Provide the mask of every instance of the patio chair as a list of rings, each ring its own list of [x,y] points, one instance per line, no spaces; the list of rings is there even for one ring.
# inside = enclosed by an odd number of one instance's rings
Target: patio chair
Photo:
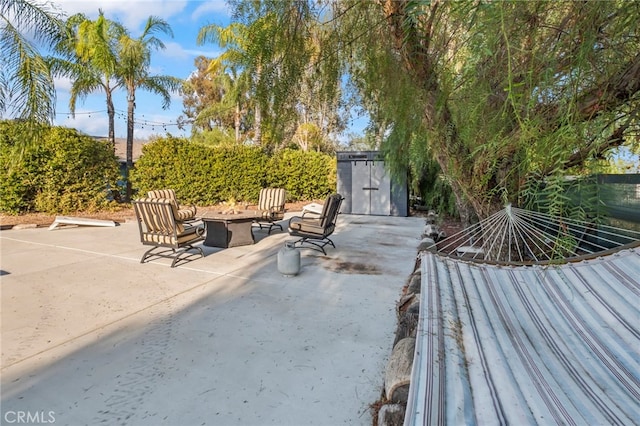
[[[204,229],[202,225],[196,226],[185,224],[176,218],[178,212],[175,203],[169,199],[144,198],[133,201],[133,204],[138,224],[142,244],[152,246],[142,257],[141,263],[152,257],[172,258],[171,268],[175,267],[178,261],[189,261],[191,256],[195,255],[187,252],[192,251],[199,252],[200,257],[204,257],[204,251],[199,247],[194,247],[193,244],[204,239]],[[181,256],[184,254],[190,254],[187,256]]]
[[[261,228],[268,226],[268,233],[269,235],[273,227],[278,227],[283,231],[282,225],[274,222],[284,219],[286,193],[284,188],[262,188],[259,195],[258,209],[257,209],[261,216],[261,217],[253,222]]]
[[[167,199],[172,201],[175,205],[177,212],[175,216],[178,221],[184,222],[197,221],[198,219],[196,218],[197,208],[195,205],[180,205],[178,201],[174,189],[162,189],[160,190],[156,190],[148,191],[147,196],[148,198],[157,199]]]
[[[326,255],[325,247],[328,243],[335,248],[335,243],[328,237],[334,232],[337,218],[343,198],[340,194],[332,194],[326,199],[319,217],[309,217],[295,216],[290,219],[288,230],[290,235],[300,238],[293,243],[297,248],[305,247],[320,251]]]

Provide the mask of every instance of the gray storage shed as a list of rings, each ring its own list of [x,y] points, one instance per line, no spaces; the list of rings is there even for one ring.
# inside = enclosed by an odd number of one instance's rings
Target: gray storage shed
[[[408,216],[408,200],[407,179],[392,177],[385,168],[384,159],[380,151],[343,151],[337,153],[337,190],[344,198],[340,212],[350,214],[401,216]]]

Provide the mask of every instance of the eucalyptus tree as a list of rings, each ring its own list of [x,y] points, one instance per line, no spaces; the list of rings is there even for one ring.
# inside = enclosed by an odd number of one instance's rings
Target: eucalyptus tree
[[[6,116],[42,123],[51,123],[55,117],[55,91],[54,82],[45,59],[40,53],[39,48],[49,48],[55,45],[63,33],[63,28],[56,12],[48,3],[23,0],[0,0],[0,51],[2,58],[0,66],[0,117]]]
[[[210,131],[217,123],[215,118],[203,112],[208,105],[216,104],[220,102],[222,94],[215,77],[207,71],[211,60],[203,56],[199,56],[195,58],[194,63],[196,69],[185,81],[182,89],[183,105],[184,107],[183,112],[186,118],[182,118],[182,120],[191,120],[193,131],[199,130]]]
[[[162,33],[174,36],[170,26],[166,21],[151,15],[147,20],[143,30],[139,37],[133,38],[127,34],[120,37],[117,48],[117,64],[116,77],[127,91],[127,132],[126,155],[126,175],[127,179],[126,200],[131,198],[131,185],[128,179],[128,172],[133,165],[134,114],[137,89],[143,89],[162,96],[162,107],[167,109],[171,101],[171,92],[179,91],[183,83],[181,79],[171,76],[150,75],[149,71],[152,51],[165,48],[164,43],[154,34]]]
[[[106,100],[108,120],[108,141],[115,150],[115,109],[113,101],[113,93],[122,86],[122,82],[116,79],[118,68],[117,45],[121,38],[127,34],[126,29],[118,23],[105,18],[101,10],[97,19],[93,21],[82,14],[77,14],[68,18],[66,22],[66,37],[57,44],[55,51],[63,57],[53,57],[49,59],[50,65],[53,73],[60,76],[69,77],[72,81],[69,104],[70,113],[75,117],[76,105],[78,98],[83,99],[88,95],[97,91],[103,91],[106,96]]]
[[[337,49],[332,50],[323,45],[323,40],[336,36],[329,23],[323,21],[324,17],[319,15],[318,20],[309,23],[309,36],[307,40],[307,47],[310,53],[307,66],[303,68],[300,80],[300,88],[294,106],[297,112],[293,138],[303,150],[312,149],[332,154],[335,150],[335,142],[337,135],[346,130],[347,125],[346,121],[348,102],[344,97],[340,83],[345,71],[340,62],[340,53]],[[328,45],[337,44],[335,39],[334,43],[327,42]]]
[[[216,58],[210,59],[201,56],[196,58],[195,63],[197,71],[188,78],[183,89],[183,103],[185,107],[185,115],[192,120],[194,130],[201,129],[209,132],[214,126],[235,130],[235,142],[240,142],[243,134],[248,129],[248,115],[250,108],[248,73],[239,71],[239,66],[227,60],[229,52],[226,52]]]
[[[218,117],[219,122],[224,126],[234,129],[235,139],[236,143],[241,142],[243,133],[247,132],[249,125],[249,117],[246,115],[250,112],[251,101],[248,95],[249,87],[248,74],[239,71],[237,67],[231,64],[223,68],[215,59],[209,63],[208,72],[214,76],[214,79],[221,93],[220,103],[209,105],[202,111],[202,115]]]
[[[361,97],[377,108],[373,117],[387,129],[382,147],[391,163],[397,165],[438,163],[461,204],[468,202],[479,216],[485,217],[509,202],[521,204],[532,182],[542,182],[546,177],[574,171],[617,146],[627,144],[639,135],[638,114],[640,83],[640,2],[557,2],[541,1],[455,2],[400,0],[339,0],[312,4],[332,7],[332,26],[338,36],[322,38],[326,50],[339,49]],[[237,16],[250,20],[283,10],[304,8],[303,2],[283,0],[276,2],[233,1]],[[306,48],[291,42],[288,56],[280,58],[284,66],[303,68],[294,52],[299,50],[301,57],[307,58]],[[279,28],[305,28],[309,14],[279,14],[289,24],[281,23]]]
[[[268,149],[280,149],[292,139],[301,140],[299,136],[305,134],[312,127],[320,129],[324,147],[331,146],[330,137],[345,129],[344,109],[339,88],[342,71],[336,50],[324,51],[320,39],[333,36],[320,23],[323,14],[316,14],[313,3],[299,2],[262,1],[235,4],[243,11],[237,15],[242,19],[225,27],[212,25],[201,28],[198,43],[213,42],[227,50],[214,61],[227,66],[234,65],[244,79],[239,79],[247,86],[253,112],[254,140]],[[333,80],[331,84],[325,84],[325,80]]]
[[[261,57],[254,58],[249,54],[248,46],[254,30],[241,23],[232,23],[228,26],[224,27],[213,24],[206,25],[200,29],[197,38],[197,43],[201,45],[207,43],[216,43],[226,51],[210,61],[206,71],[219,82],[225,83],[227,89],[223,88],[224,94],[221,98],[218,105],[210,105],[203,111],[203,115],[218,115],[222,111],[228,108],[234,108],[234,126],[237,142],[240,137],[240,127],[243,112],[249,111],[249,105],[251,81],[260,78],[261,70]],[[258,102],[254,102],[251,106],[254,112],[254,142],[259,145],[262,140],[262,105]]]

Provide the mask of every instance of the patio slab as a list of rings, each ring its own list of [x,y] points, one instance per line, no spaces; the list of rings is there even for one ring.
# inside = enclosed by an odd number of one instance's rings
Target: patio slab
[[[395,305],[406,279],[413,270],[424,219],[414,218],[341,215],[333,238],[338,248],[328,248],[327,255],[302,249],[302,270],[297,277],[284,277],[277,271],[276,256],[289,234],[256,230],[257,244],[226,249],[205,248],[206,257],[171,269],[167,258],[140,265],[139,260],[146,248],[140,244],[136,223],[126,223],[114,228],[79,227],[49,231],[44,228],[0,231],[2,366],[2,418],[22,412],[55,420],[56,424],[205,425],[301,425],[372,424],[369,405],[381,396],[384,367],[391,351],[396,324]]]

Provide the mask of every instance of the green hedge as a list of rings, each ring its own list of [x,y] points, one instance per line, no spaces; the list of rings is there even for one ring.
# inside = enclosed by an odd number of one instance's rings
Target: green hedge
[[[249,146],[215,147],[192,142],[187,139],[168,136],[157,139],[143,147],[143,153],[130,174],[132,185],[137,192],[137,196],[143,196],[150,189],[173,188],[181,202],[202,205],[211,205],[226,201],[232,201],[257,203],[261,187],[282,187],[286,189],[289,201],[307,200],[323,198],[336,189],[336,169],[335,158],[322,153],[285,150],[270,157],[258,147]]]
[[[269,166],[267,170],[267,179],[269,186],[285,188],[291,200],[303,200],[324,199],[328,194],[336,191],[336,181],[337,177],[335,157],[317,152],[308,152],[285,149],[275,154],[269,160]]]
[[[16,214],[36,211],[52,214],[65,214],[82,211],[100,211],[115,203],[110,202],[108,188],[116,188],[119,172],[117,159],[112,149],[105,143],[79,133],[74,129],[59,127],[41,127],[38,143],[27,144],[26,127],[21,122],[7,121],[0,121],[0,158],[4,166],[0,173],[0,211],[9,214]]]

